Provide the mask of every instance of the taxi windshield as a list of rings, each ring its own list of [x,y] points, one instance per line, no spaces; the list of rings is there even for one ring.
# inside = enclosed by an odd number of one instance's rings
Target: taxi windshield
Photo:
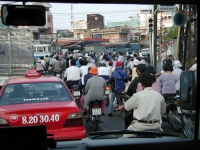
[[[68,92],[62,83],[55,82],[51,83],[47,83],[43,82],[45,83],[29,83],[23,84],[7,85],[3,92],[2,96],[0,100],[0,105],[20,104],[31,103],[49,102],[66,101],[72,101],[72,100]]]
[[[75,142],[82,139],[91,137],[90,133],[97,132],[130,130],[137,131],[151,131],[158,128],[158,132],[164,132],[177,135],[182,139],[194,139],[196,135],[198,118],[199,104],[196,98],[197,80],[197,52],[199,48],[198,38],[199,34],[198,30],[199,22],[197,17],[200,0],[196,3],[181,1],[177,3],[171,0],[157,1],[152,0],[118,1],[98,0],[90,3],[73,1],[46,1],[42,2],[37,0],[33,2],[26,0],[25,5],[41,5],[45,7],[45,14],[46,24],[42,26],[22,26],[6,25],[2,23],[5,17],[3,12],[0,17],[0,126],[16,127],[16,118],[21,122],[17,126],[23,127],[32,124],[32,119],[35,125],[39,125],[41,117],[46,119],[47,133],[52,135],[55,141]],[[141,143],[145,138],[139,135],[123,133],[117,134],[106,134],[104,138],[117,138],[122,139],[131,137],[142,137]],[[22,5],[22,1],[0,2],[0,6],[4,4]],[[57,118],[58,122],[49,121],[49,118]],[[25,15],[28,20],[32,16]],[[97,134],[98,139],[102,138]],[[37,106],[37,112],[34,111]]]

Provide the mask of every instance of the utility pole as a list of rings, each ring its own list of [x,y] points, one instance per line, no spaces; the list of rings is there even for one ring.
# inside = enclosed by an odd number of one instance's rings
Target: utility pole
[[[151,63],[157,73],[157,5],[153,5],[152,18],[153,16],[153,26],[152,41],[152,47],[151,52],[152,50],[151,55],[152,55],[151,60],[152,58]]]
[[[73,4],[71,4],[71,23],[70,21],[72,29],[73,31],[74,28],[74,14],[73,9],[74,11],[73,6]]]

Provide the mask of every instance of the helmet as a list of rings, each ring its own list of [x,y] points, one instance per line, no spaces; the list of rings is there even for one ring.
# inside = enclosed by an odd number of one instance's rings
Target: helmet
[[[104,61],[103,59],[100,63],[100,65],[106,65],[105,59]]]
[[[110,67],[112,64],[113,66],[113,61],[111,59],[109,62]]]
[[[96,67],[91,67],[90,71],[88,72],[91,74],[98,75],[98,68]]]

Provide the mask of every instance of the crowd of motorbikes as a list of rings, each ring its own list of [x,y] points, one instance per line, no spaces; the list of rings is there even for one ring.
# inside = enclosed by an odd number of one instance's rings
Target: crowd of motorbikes
[[[176,96],[167,97],[166,102],[167,106],[166,107],[166,113],[162,115],[162,122],[166,122],[171,126],[173,130],[179,132],[183,131],[184,135],[187,136],[185,130],[184,125],[185,127],[184,119],[180,107],[180,95],[176,95]],[[88,113],[87,117],[83,117],[83,119],[87,122],[93,125],[94,131],[98,130],[98,125],[101,121],[100,119],[102,115],[101,104],[102,106],[102,101],[97,99],[92,101],[91,102],[89,106]],[[127,128],[131,123],[133,119],[133,111],[119,111],[118,107],[124,104],[130,97],[125,94],[127,93],[123,92],[118,92],[120,93],[116,93],[116,97],[114,102],[113,105],[114,112],[120,112],[122,116],[122,117],[125,121],[125,128]],[[81,105],[80,101],[82,94],[81,96],[81,92],[77,85],[73,85],[71,90],[70,88],[70,90],[72,94],[73,95],[78,107],[79,107],[81,111]],[[58,71],[54,72],[51,65],[50,65],[45,68],[47,69],[43,71],[39,71],[43,76],[48,71],[49,75],[55,73],[56,77],[62,78],[63,76],[63,70],[62,72]],[[104,96],[106,101],[106,106],[110,105],[109,104],[109,97],[111,89],[110,85],[107,81],[106,91]]]

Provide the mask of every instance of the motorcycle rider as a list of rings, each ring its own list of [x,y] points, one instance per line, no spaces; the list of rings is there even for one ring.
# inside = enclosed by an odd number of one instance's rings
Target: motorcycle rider
[[[98,69],[98,75],[105,79],[106,80],[110,79],[109,78],[109,72],[110,72],[108,68],[106,67],[106,63],[103,59],[103,61],[101,61],[100,66]]]
[[[44,70],[43,64],[42,64],[40,59],[38,59],[36,64],[34,68],[39,72],[43,72]]]
[[[81,77],[81,72],[80,68],[79,68],[75,66],[76,64],[76,60],[72,59],[70,63],[71,63],[71,67],[67,68],[64,74],[64,81],[66,81],[66,85],[67,85],[70,90],[72,85],[77,85]]]
[[[118,61],[116,64],[116,68],[114,72],[113,72],[108,80],[108,82],[109,82],[111,86],[111,90],[112,92],[111,97],[109,103],[109,110],[107,116],[108,116],[112,117],[113,115],[113,103],[115,98],[115,94],[118,92],[123,92],[125,89],[125,85],[126,87],[125,83],[129,82],[128,81],[129,76],[123,71],[122,66],[122,62]]]
[[[109,61],[109,66],[107,67],[109,70],[109,76],[111,76],[112,72],[115,71],[115,67],[113,67],[113,61],[111,61],[113,60]]]
[[[151,87],[155,77],[148,73],[144,73],[140,75],[139,82],[141,83],[144,90],[134,94],[132,97],[121,106],[119,106],[119,110],[124,110],[125,108],[128,112],[129,111],[133,109],[133,120],[129,127],[126,129],[129,130],[141,131],[144,130],[162,130],[161,125],[162,121],[161,118],[161,114],[165,113],[166,111],[166,104],[164,98],[161,94],[157,92]],[[134,137],[138,135],[128,134],[124,134],[123,137]]]
[[[86,61],[82,59],[79,59],[80,67],[81,73],[83,77],[85,74],[88,74],[88,67]]]
[[[56,76],[56,72],[59,72],[60,74],[60,78],[62,75],[62,64],[60,60],[59,62],[59,57],[58,56],[54,57],[57,59],[55,60],[52,67],[54,71],[54,76]]]
[[[140,75],[146,71],[146,65],[144,64],[138,64],[137,67],[136,71],[138,75],[138,76],[133,79],[128,88],[126,92],[127,95],[130,96],[131,96],[135,93],[136,93],[137,86],[139,82],[139,79]]]
[[[106,105],[105,101],[104,96],[106,88],[106,82],[102,77],[98,76],[98,68],[96,67],[91,67],[90,71],[88,72],[90,73],[92,77],[89,79],[87,81],[84,92],[86,96],[85,95],[85,100],[83,102],[84,108],[87,109],[89,105],[90,101],[99,99],[103,101],[102,106],[102,115],[104,115],[105,107],[105,103]]]

